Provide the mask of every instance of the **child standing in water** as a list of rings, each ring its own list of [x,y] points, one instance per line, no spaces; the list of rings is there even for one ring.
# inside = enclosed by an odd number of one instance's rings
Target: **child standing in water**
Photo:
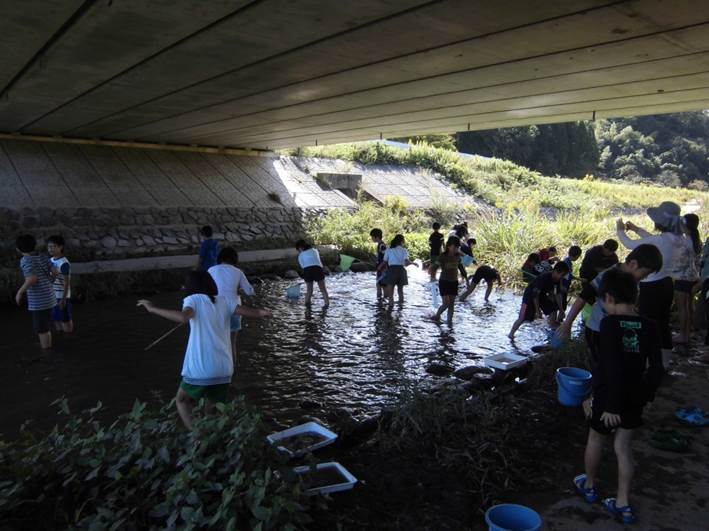
[[[563,278],[570,270],[564,262],[557,262],[552,271],[540,274],[533,282],[528,285],[524,292],[519,316],[513,325],[508,337],[513,339],[518,328],[525,322],[531,322],[543,315],[547,315],[549,324],[554,329],[563,318],[560,285]]]
[[[460,297],[460,301],[463,302],[467,297],[471,295],[478,285],[478,284],[484,280],[486,281],[487,287],[484,298],[485,302],[489,302],[489,298],[495,283],[501,284],[501,276],[497,270],[487,265],[482,265],[476,269],[468,288]]]
[[[16,248],[22,255],[20,262],[20,268],[25,280],[17,292],[15,298],[16,304],[20,306],[25,293],[27,293],[28,309],[32,317],[34,331],[38,334],[42,350],[49,350],[52,346],[51,323],[51,311],[56,305],[56,299],[53,290],[49,258],[45,255],[39,255],[35,252],[37,243],[34,236],[28,234],[17,237]]]
[[[444,239],[443,235],[439,231],[441,226],[439,222],[434,222],[432,226],[433,231],[429,237],[430,258],[429,271],[431,281],[435,281],[438,264]]]
[[[442,303],[433,317],[434,320],[439,321],[443,312],[447,310],[447,319],[450,324],[453,316],[455,300],[458,293],[458,266],[460,262],[460,240],[456,237],[449,237],[446,243],[445,252],[439,258],[439,263],[441,268],[441,272],[439,282],[439,292],[442,299]]]
[[[54,308],[52,314],[52,320],[54,321],[56,330],[66,333],[71,333],[73,330],[73,324],[71,294],[70,264],[68,260],[64,255],[65,239],[59,235],[53,235],[48,238],[48,243],[47,247],[50,255],[50,260],[52,268],[53,287],[57,304]]]
[[[208,272],[216,283],[219,295],[229,299],[230,304],[238,307],[241,303],[240,292],[247,296],[252,296],[254,292],[253,288],[242,271],[237,267],[238,259],[238,253],[232,248],[226,247],[220,251],[217,260],[218,264],[210,268]],[[241,316],[237,314],[232,314],[230,326],[231,334],[231,343],[234,359],[236,362],[237,352],[237,345],[236,341],[238,332],[241,328]]]
[[[324,271],[319,252],[309,244],[303,240],[298,240],[295,246],[298,253],[298,262],[303,271],[303,277],[306,283],[307,292],[306,290],[305,304],[310,305],[313,292],[313,283],[317,283],[323,298],[323,308],[329,307],[329,295],[324,280],[325,278]]]
[[[203,239],[200,245],[197,269],[201,270],[206,272],[211,267],[217,264],[217,259],[220,249],[219,244],[213,237],[213,230],[211,226],[203,226],[200,230],[200,234]]]
[[[388,305],[391,309],[394,304],[394,287],[396,286],[398,290],[398,296],[400,304],[404,302],[404,295],[403,290],[404,286],[408,285],[408,279],[405,267],[414,263],[409,260],[408,253],[404,246],[405,244],[405,239],[403,235],[397,234],[391,242],[389,249],[386,250],[383,262],[380,267],[380,271],[386,269],[385,275],[383,281],[386,287],[386,295],[389,301]]]
[[[195,404],[203,397],[209,406],[226,401],[229,387],[234,370],[234,364],[229,337],[231,316],[235,314],[256,318],[271,317],[271,312],[267,310],[248,308],[235,305],[235,300],[217,295],[217,287],[213,279],[206,271],[191,271],[185,281],[186,296],[181,311],[164,309],[153,305],[149,300],[142,299],[138,301],[137,306],[142,306],[149,312],[178,323],[190,323],[190,332],[181,374],[182,379],[177,392],[176,403],[178,414],[187,428],[191,430],[193,418],[192,412]]]
[[[607,271],[602,278],[599,294],[607,315],[601,322],[599,337],[600,345],[596,366],[593,371],[593,398],[584,407],[590,424],[585,452],[585,473],[575,477],[573,482],[577,491],[590,503],[597,501],[598,495],[595,486],[597,472],[601,462],[604,441],[607,436],[615,432],[613,444],[618,464],[618,488],[616,497],[603,500],[602,506],[625,524],[632,524],[636,517],[629,500],[631,483],[634,473],[634,467],[631,444],[634,431],[642,425],[642,412],[646,403],[652,401],[663,375],[662,357],[658,326],[652,321],[638,315],[635,309],[638,292],[636,278],[630,273],[615,268]]]
[[[386,244],[383,241],[383,234],[382,230],[378,228],[375,228],[370,231],[370,236],[372,240],[376,245],[376,269],[375,273],[376,277],[377,297],[379,298],[384,294],[383,275],[384,274],[379,272],[379,268],[384,260],[384,254],[387,248]]]

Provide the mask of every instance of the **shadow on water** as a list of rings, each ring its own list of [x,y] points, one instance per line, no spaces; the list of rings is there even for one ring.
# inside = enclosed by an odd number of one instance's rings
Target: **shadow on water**
[[[452,325],[431,322],[431,296],[426,274],[411,266],[405,304],[390,311],[376,298],[373,274],[351,273],[331,275],[327,280],[333,304],[323,311],[317,290],[312,309],[305,309],[301,301],[289,301],[283,293],[289,282],[268,282],[255,286],[256,294],[250,303],[272,309],[275,316],[269,320],[246,320],[239,336],[239,354],[232,392],[243,394],[268,417],[285,423],[303,415],[303,400],[323,409],[345,408],[355,415],[372,413],[395,400],[403,384],[431,377],[424,370],[431,361],[458,367],[480,362],[488,354],[513,350],[528,352],[530,347],[545,341],[545,331],[541,323],[522,327],[513,346],[506,336],[519,308],[520,296],[505,291],[494,292],[488,305],[483,300],[484,289],[479,289],[466,303],[458,304]],[[76,334],[68,338],[57,337],[55,354],[38,361],[39,348],[27,312],[9,306],[1,309],[5,332],[0,339],[0,366],[5,379],[0,391],[5,407],[0,422],[0,432],[12,436],[24,420],[31,419],[42,428],[56,423],[55,408],[48,405],[60,396],[67,396],[74,408],[85,408],[101,400],[110,416],[129,410],[134,399],[148,400],[156,390],[169,399],[178,385],[188,330],[182,327],[147,352],[143,349],[173,326],[170,322],[135,308],[136,296],[75,305]],[[152,298],[158,304],[178,309],[182,300],[179,293],[164,293]]]

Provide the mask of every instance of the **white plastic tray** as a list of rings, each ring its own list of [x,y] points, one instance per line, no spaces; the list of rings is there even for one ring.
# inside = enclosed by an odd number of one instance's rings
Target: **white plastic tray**
[[[335,469],[342,477],[343,481],[339,483],[318,487],[312,488],[305,490],[304,494],[308,496],[330,493],[348,490],[352,489],[358,480],[344,467],[339,462],[328,462],[324,463],[320,463],[315,466],[316,471],[330,468]],[[300,475],[308,473],[312,468],[309,466],[300,466],[293,469],[295,473]]]
[[[517,354],[509,353],[500,353],[484,358],[485,364],[486,366],[502,370],[508,370],[525,365],[529,360],[525,357]]]
[[[282,440],[301,435],[316,435],[322,437],[323,440],[306,448],[294,452],[289,449],[282,446],[277,446],[277,450],[291,457],[298,457],[315,450],[333,443],[337,438],[337,434],[329,430],[316,422],[310,422],[281,431],[273,433],[267,436],[267,440],[272,446]]]

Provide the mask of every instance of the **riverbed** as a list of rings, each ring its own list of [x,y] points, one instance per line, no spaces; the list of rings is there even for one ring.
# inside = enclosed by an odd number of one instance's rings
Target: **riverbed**
[[[546,330],[542,322],[522,326],[514,344],[506,336],[519,310],[520,295],[497,289],[486,304],[483,299],[484,284],[464,303],[458,303],[452,325],[430,321],[432,299],[427,274],[411,266],[404,304],[389,311],[376,297],[373,273],[338,273],[326,278],[332,305],[324,311],[317,290],[311,310],[285,296],[285,290],[293,281],[267,281],[255,284],[256,294],[244,303],[272,309],[274,316],[267,320],[245,320],[238,341],[239,355],[231,394],[242,394],[267,417],[286,424],[303,415],[342,408],[357,417],[378,412],[384,406],[395,403],[402,387],[433,378],[425,370],[432,361],[456,367],[483,363],[484,356],[500,352],[530,353],[529,348],[545,341]],[[4,379],[0,392],[4,406],[0,422],[0,433],[13,437],[22,422],[31,418],[39,427],[48,428],[57,421],[56,408],[49,403],[65,395],[74,409],[89,407],[101,400],[107,417],[128,411],[135,399],[148,400],[157,392],[169,399],[177,389],[188,330],[184,325],[148,351],[144,348],[175,325],[134,306],[138,296],[76,304],[74,308],[76,332],[69,337],[56,337],[54,353],[42,358],[27,311],[6,305],[0,311],[5,333],[0,338],[0,365]],[[148,297],[159,305],[179,309],[182,296],[178,291]]]

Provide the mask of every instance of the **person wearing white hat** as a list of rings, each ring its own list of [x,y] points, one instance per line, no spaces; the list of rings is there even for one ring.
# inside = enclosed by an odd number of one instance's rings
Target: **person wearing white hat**
[[[640,287],[638,303],[640,315],[656,320],[659,328],[663,353],[663,361],[666,367],[670,361],[672,354],[672,338],[670,326],[670,315],[674,294],[672,274],[675,260],[681,251],[683,243],[681,209],[676,203],[666,201],[655,207],[647,208],[647,214],[654,223],[660,234],[652,234],[631,222],[624,223],[622,219],[617,220],[617,233],[619,241],[629,249],[633,249],[642,244],[653,244],[661,251],[663,265],[661,270],[650,275],[640,282]],[[640,238],[634,240],[626,234],[626,230],[635,232]]]

